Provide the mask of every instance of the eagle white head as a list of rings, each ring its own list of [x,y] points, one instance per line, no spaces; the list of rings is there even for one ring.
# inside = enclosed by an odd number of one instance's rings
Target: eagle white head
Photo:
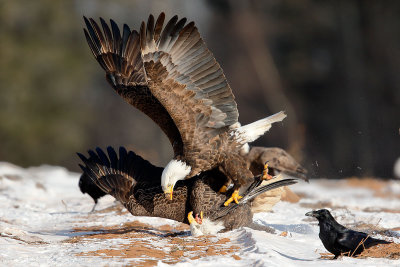
[[[173,159],[167,164],[162,173],[161,180],[161,185],[163,190],[165,194],[170,194],[170,198],[172,201],[172,197],[173,189],[177,181],[185,179],[186,176],[190,173],[191,169],[192,168],[185,163],[185,162]]]

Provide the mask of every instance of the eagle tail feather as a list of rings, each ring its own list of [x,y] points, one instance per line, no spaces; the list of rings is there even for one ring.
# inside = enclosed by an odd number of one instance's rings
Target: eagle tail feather
[[[239,143],[243,144],[255,141],[257,139],[270,129],[273,123],[282,121],[286,116],[285,111],[281,111],[268,117],[254,122],[234,129],[232,133],[236,139]]]
[[[209,219],[213,220],[217,220],[240,206],[252,200],[259,195],[266,192],[280,187],[285,186],[291,185],[297,183],[297,179],[285,179],[270,183],[270,184],[262,186],[258,186],[261,182],[261,181],[260,177],[257,177],[255,182],[251,185],[250,186],[243,195],[243,197],[240,201],[238,205],[232,205],[224,206],[211,218]]]

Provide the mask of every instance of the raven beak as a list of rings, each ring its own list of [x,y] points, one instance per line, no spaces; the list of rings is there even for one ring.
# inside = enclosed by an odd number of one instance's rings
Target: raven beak
[[[311,212],[307,212],[305,215],[305,216],[316,217],[317,215],[318,214],[314,211],[309,211]]]

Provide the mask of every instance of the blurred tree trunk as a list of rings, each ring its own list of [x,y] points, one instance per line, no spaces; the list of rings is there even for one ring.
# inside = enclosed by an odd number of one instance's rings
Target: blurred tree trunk
[[[353,139],[355,143],[350,146],[354,149],[352,158],[359,162],[353,162],[353,168],[363,169],[364,175],[370,175],[373,173],[371,141],[368,121],[370,106],[368,102],[369,88],[365,81],[367,78],[366,70],[365,49],[363,39],[363,34],[365,29],[361,23],[362,22],[363,2],[349,1],[339,1],[337,12],[341,36],[343,55],[341,59],[343,68],[341,73],[346,90],[343,98],[345,106],[348,110],[348,118],[351,124],[351,128],[355,136]],[[340,145],[340,140],[336,149],[336,154],[334,158],[338,161],[338,166],[346,164],[346,157],[340,157],[348,152],[348,148]],[[349,138],[338,133],[335,138]],[[336,133],[339,130],[335,129]]]
[[[240,36],[245,48],[245,52],[248,56],[260,85],[264,97],[264,101],[272,112],[277,112],[281,110],[285,110],[288,116],[284,121],[287,127],[286,136],[288,151],[297,159],[301,161],[302,155],[301,151],[304,144],[304,138],[298,134],[303,132],[298,130],[300,129],[298,122],[297,115],[290,101],[287,97],[278,71],[268,48],[265,43],[267,39],[267,32],[263,18],[254,7],[243,8],[239,8],[240,4],[233,4],[234,7],[232,17],[232,23]]]

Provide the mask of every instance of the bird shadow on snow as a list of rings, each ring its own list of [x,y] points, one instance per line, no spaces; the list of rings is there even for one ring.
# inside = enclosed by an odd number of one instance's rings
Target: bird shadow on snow
[[[306,259],[298,258],[291,256],[285,254],[278,251],[274,249],[273,250],[273,251],[284,257],[292,260],[301,261],[315,261],[312,259]]]

